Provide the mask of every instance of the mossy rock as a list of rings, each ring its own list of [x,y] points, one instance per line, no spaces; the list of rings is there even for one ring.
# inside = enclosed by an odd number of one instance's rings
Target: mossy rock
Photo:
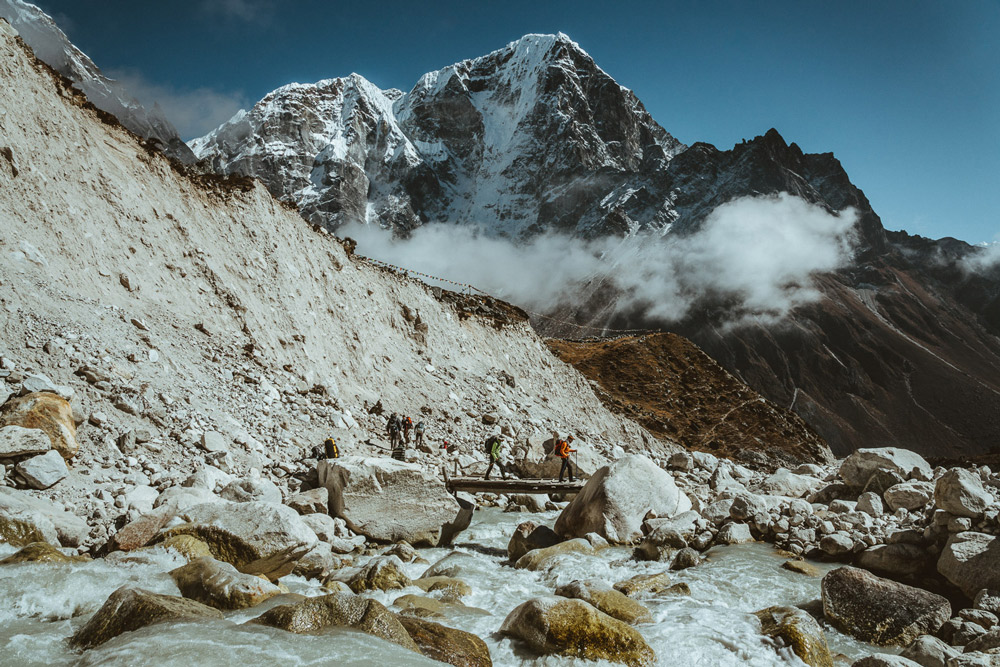
[[[268,599],[286,592],[263,577],[240,573],[231,565],[206,556],[195,560],[168,573],[174,580],[183,596],[222,610],[236,610],[255,606]]]
[[[374,590],[386,591],[406,588],[413,583],[403,571],[401,561],[395,556],[384,556],[374,558],[346,583],[356,593]]]
[[[824,633],[816,620],[803,610],[792,607],[774,606],[755,612],[755,616],[761,621],[762,633],[772,638],[780,640],[786,645],[791,647],[795,654],[804,662],[812,667],[833,667],[833,660]]]
[[[591,554],[595,552],[594,548],[586,539],[576,538],[559,543],[549,547],[534,549],[529,551],[519,558],[515,564],[515,569],[526,569],[532,571],[538,571],[546,568],[551,564],[551,560],[560,555],[572,553],[578,553]]]
[[[55,547],[43,541],[27,544],[17,552],[1,560],[0,565],[6,565],[22,563],[61,563],[84,562],[90,561],[90,557],[82,556],[67,556]]]
[[[311,598],[295,604],[274,607],[249,623],[269,626],[300,634],[321,632],[332,628],[347,627],[371,634],[421,654],[417,645],[395,615],[377,601],[350,594],[335,593],[329,595]]]
[[[640,623],[652,622],[652,615],[646,607],[619,591],[613,589],[604,582],[594,581],[581,581],[577,580],[560,587],[555,591],[556,595],[568,598],[583,600],[609,616],[633,625]]]
[[[203,541],[191,535],[183,534],[169,536],[157,545],[161,547],[175,550],[189,562],[205,556],[212,556],[209,546]]]
[[[492,661],[488,647],[484,641],[476,635],[420,618],[409,616],[399,616],[399,621],[426,656],[438,661],[460,667],[492,667]]]
[[[167,621],[206,618],[222,619],[222,613],[218,610],[195,601],[180,597],[157,594],[141,589],[125,586],[115,591],[98,611],[71,639],[71,643],[75,648],[86,649],[100,645],[113,638],[126,632],[134,631],[153,624]]]
[[[161,532],[153,542],[160,545],[174,537],[188,536],[198,539],[208,547],[209,554],[217,560],[231,564],[242,572],[250,574],[264,574],[271,582],[292,573],[298,559],[310,550],[305,546],[291,546],[271,554],[264,554],[259,549],[236,534],[212,525],[187,523],[175,526]]]
[[[10,517],[4,517],[0,516],[0,542],[5,542],[17,547],[22,547],[34,543],[41,542],[45,542],[45,537],[39,529],[31,523],[26,521]]]
[[[553,597],[544,597],[527,601],[513,610],[504,621],[500,630],[501,634],[522,640],[538,655],[557,655],[588,660],[605,660],[634,667],[645,667],[655,664],[655,653],[639,632],[629,625],[602,612],[582,600]]]
[[[412,582],[416,586],[425,592],[430,593],[441,591],[439,598],[443,601],[452,602],[457,602],[472,592],[471,587],[463,580],[451,577],[438,576],[436,577],[421,578]]]
[[[793,559],[793,560],[784,561],[781,566],[783,569],[809,576],[816,577],[820,576],[822,573],[817,567],[805,561]]]
[[[634,597],[644,594],[656,595],[667,591],[671,586],[671,581],[668,572],[661,572],[663,573],[644,575],[636,575],[627,580],[614,584],[613,588],[618,591],[630,597]]]

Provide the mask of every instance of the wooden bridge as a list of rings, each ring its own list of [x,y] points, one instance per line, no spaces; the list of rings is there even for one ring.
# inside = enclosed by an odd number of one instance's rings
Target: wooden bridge
[[[451,477],[446,479],[447,488],[452,492],[462,491],[471,493],[486,492],[500,494],[531,494],[574,493],[579,492],[583,487],[586,480],[576,480],[572,482],[562,482],[552,479],[541,479],[495,478],[488,480],[478,477]]]

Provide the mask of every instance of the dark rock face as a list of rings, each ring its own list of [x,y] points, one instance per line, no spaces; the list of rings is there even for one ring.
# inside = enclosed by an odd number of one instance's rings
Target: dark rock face
[[[851,567],[842,567],[828,573],[822,579],[822,599],[825,619],[840,630],[866,642],[883,646],[891,645],[906,646],[921,634],[933,634],[951,615],[951,606],[946,598],[923,590],[878,577],[864,570]]]

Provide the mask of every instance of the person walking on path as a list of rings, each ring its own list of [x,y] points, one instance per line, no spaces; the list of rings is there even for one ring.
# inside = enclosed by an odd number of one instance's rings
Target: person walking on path
[[[570,444],[574,439],[573,435],[569,435],[566,440],[557,440],[555,447],[555,453],[562,459],[562,463],[559,476],[559,482],[562,483],[564,475],[567,471],[569,482],[574,482],[574,474],[573,469],[570,463],[570,454],[578,450],[570,448]]]
[[[402,422],[403,438],[405,443],[409,446],[410,440],[410,432],[413,426],[413,422],[409,416],[402,416]]]
[[[390,438],[390,450],[393,459],[402,460],[403,456],[403,446],[401,435],[401,420],[399,416],[394,413],[390,416],[387,426],[387,431]]]
[[[484,479],[488,481],[492,470],[495,464],[499,469],[503,479],[507,479],[508,471],[501,459],[502,438],[499,434],[495,434],[486,440],[485,445],[486,451],[490,462],[485,474]]]
[[[418,448],[422,445],[425,426],[424,421],[419,421],[416,425],[414,429],[414,433],[415,437],[414,442],[414,447]]]

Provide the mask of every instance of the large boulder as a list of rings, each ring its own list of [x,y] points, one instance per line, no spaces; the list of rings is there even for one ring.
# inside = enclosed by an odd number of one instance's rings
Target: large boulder
[[[68,556],[51,545],[45,542],[35,542],[25,546],[18,551],[0,561],[0,565],[6,565],[22,563],[64,563],[89,561],[90,557],[78,556]]]
[[[125,586],[115,591],[93,617],[72,636],[70,644],[81,649],[87,649],[101,644],[123,633],[137,630],[155,623],[177,620],[192,620],[208,618],[222,619],[222,613],[218,610],[196,601],[180,597],[157,594],[141,589]]]
[[[643,574],[635,575],[627,580],[615,583],[613,587],[616,590],[630,597],[635,597],[641,595],[656,595],[669,591],[672,585],[668,571],[654,574]]]
[[[800,498],[810,494],[823,484],[821,480],[811,476],[796,474],[785,468],[780,468],[760,483],[758,490],[763,494]]]
[[[559,543],[562,539],[550,528],[544,525],[539,525],[532,521],[525,521],[518,525],[508,543],[507,550],[508,556],[511,562],[515,562],[528,552],[535,549],[546,548]]]
[[[904,449],[889,447],[889,448],[858,449],[847,457],[840,468],[839,475],[848,485],[861,489],[865,487],[873,474],[880,469],[885,469],[897,474],[904,480],[913,478],[926,480],[931,478],[932,469],[925,459],[918,454]]]
[[[398,620],[424,654],[434,660],[459,667],[492,667],[492,662],[488,646],[482,639],[473,634],[424,619],[406,615],[399,615]]]
[[[549,547],[536,549],[529,551],[516,561],[515,568],[536,571],[547,569],[555,558],[564,554],[575,553],[592,554],[595,550],[590,542],[582,538],[574,538]]]
[[[376,600],[345,593],[335,593],[329,595],[311,598],[293,604],[276,606],[249,623],[265,625],[296,633],[316,633],[332,627],[346,627],[377,636],[416,652],[422,652],[395,615]]]
[[[258,501],[278,504],[282,504],[282,495],[280,489],[270,480],[259,478],[245,478],[234,480],[220,490],[218,495],[222,498],[234,502],[247,502]]]
[[[933,561],[928,553],[923,549],[916,545],[904,543],[894,543],[873,546],[858,554],[856,562],[860,567],[898,577],[913,575],[931,568]]]
[[[184,523],[170,528],[160,534],[164,537],[179,534],[193,535],[206,543],[216,559],[232,564],[243,573],[262,574],[273,580],[290,573],[296,560],[311,550],[317,542],[316,535],[302,520],[298,513],[283,505],[260,502],[234,503],[225,502],[199,505],[177,514]]]
[[[554,593],[558,596],[583,600],[606,614],[631,625],[652,622],[652,615],[646,607],[621,592],[614,589],[605,581],[593,579],[583,581],[577,580],[559,587]]]
[[[957,516],[975,518],[980,517],[986,508],[994,502],[990,493],[984,489],[980,477],[965,469],[955,468],[948,471],[937,480],[934,489],[934,500],[937,507]]]
[[[1000,589],[1000,539],[988,534],[969,531],[951,535],[937,563],[937,571],[971,598],[983,589]]]
[[[241,573],[230,564],[218,561],[210,557],[202,557],[170,572],[183,597],[194,600],[221,610],[233,610],[251,607],[282,593],[282,589],[260,577]]]
[[[598,470],[581,491],[559,515],[554,528],[555,532],[564,537],[582,537],[591,532],[597,533],[612,543],[621,544],[629,543],[642,538],[642,521],[650,511],[659,517],[669,517],[691,510],[691,503],[687,496],[678,489],[671,474],[660,468],[644,455],[632,454]]]
[[[385,591],[405,588],[411,585],[411,580],[403,571],[403,564],[397,556],[382,556],[372,559],[363,567],[347,582],[352,591],[356,593],[373,590]]]
[[[793,607],[774,606],[755,612],[755,616],[760,620],[762,633],[792,648],[793,652],[805,663],[811,667],[833,667],[833,660],[824,633],[816,620],[803,610]]]
[[[290,496],[286,502],[287,505],[303,515],[316,514],[329,514],[329,492],[324,486],[310,490],[301,492]]]
[[[525,642],[531,650],[540,655],[556,655],[587,660],[604,660],[636,667],[655,664],[655,654],[640,634],[629,625],[605,614],[586,602],[558,597],[543,597],[527,601],[514,609],[505,619],[500,629],[501,634],[519,639]]]
[[[381,457],[348,456],[337,459],[320,460],[318,464],[319,481],[329,492],[330,513],[344,519],[353,531],[375,541],[392,543],[403,539],[414,546],[436,546],[441,542],[444,526],[455,521],[462,511],[460,505],[448,492],[443,482],[423,466]]]
[[[15,468],[16,472],[24,481],[29,488],[40,490],[48,489],[68,476],[69,472],[65,460],[60,453],[53,449],[43,454],[35,456],[21,462]]]
[[[11,458],[41,454],[49,451],[52,447],[51,441],[46,433],[40,429],[26,428],[14,425],[0,427],[0,459]]]
[[[919,510],[932,502],[934,493],[934,483],[912,480],[894,485],[885,490],[883,496],[886,502],[893,511],[903,508],[909,511]]]
[[[43,498],[36,498],[26,493],[5,487],[0,487],[0,541],[6,541],[19,547],[32,542],[43,541],[68,547],[78,547],[88,536],[90,530],[85,520],[67,511],[63,507]]]
[[[953,648],[940,639],[930,635],[922,635],[901,652],[900,656],[911,660],[924,667],[946,667],[949,660],[962,654],[961,649]]]
[[[879,577],[862,569],[851,567],[842,567],[828,573],[822,580],[822,597],[824,616],[834,627],[861,640],[880,646],[896,645],[905,646],[922,634],[933,634],[951,617],[951,605],[945,597]]]
[[[66,459],[70,459],[76,455],[79,449],[76,437],[76,428],[70,402],[54,393],[46,392],[38,392],[9,400],[0,407],[0,426],[18,426],[28,429],[39,429],[48,436],[52,449],[56,450]]]

